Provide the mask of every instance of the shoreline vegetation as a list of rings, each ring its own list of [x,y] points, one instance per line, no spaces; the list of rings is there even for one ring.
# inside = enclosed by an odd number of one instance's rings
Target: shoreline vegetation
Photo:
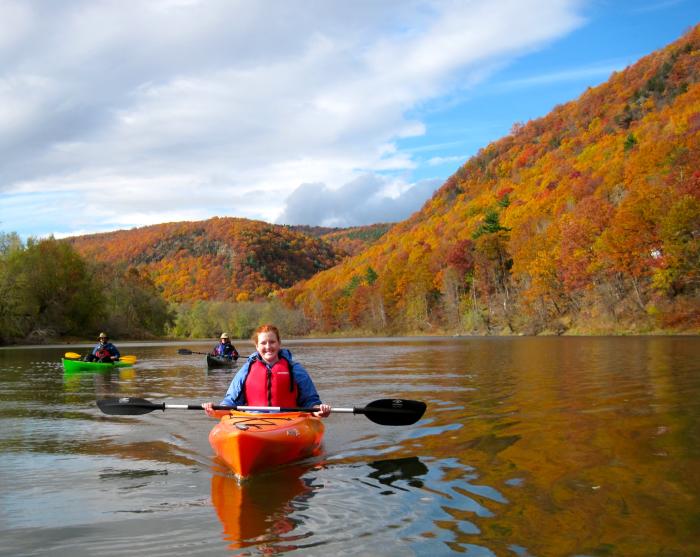
[[[322,341],[363,340],[379,338],[411,340],[413,338],[458,339],[481,338],[487,337],[518,338],[550,337],[555,336],[566,338],[644,337],[681,337],[688,338],[700,336],[700,331],[658,331],[640,332],[618,331],[614,332],[586,333],[568,332],[562,334],[550,333],[540,333],[536,335],[516,334],[450,334],[428,333],[395,335],[391,336],[387,335],[336,334],[297,336],[286,337],[287,341],[315,340]],[[58,347],[81,346],[94,346],[95,341],[84,338],[65,338],[44,338],[40,340],[12,342],[0,345],[0,351],[4,348],[28,348],[54,346]],[[179,338],[175,337],[143,338],[126,338],[114,339],[121,345],[152,343],[157,344],[163,343],[210,344],[216,341],[216,336],[204,338]],[[251,339],[230,337],[236,345],[242,344]]]
[[[395,339],[430,338],[442,339],[457,338],[464,339],[486,337],[509,337],[513,338],[528,337],[549,337],[553,336],[601,338],[606,337],[669,337],[673,336],[684,337],[700,336],[700,330],[688,330],[684,331],[668,330],[651,330],[641,331],[640,330],[603,330],[587,331],[571,330],[561,333],[546,331],[533,335],[522,333],[466,333],[432,332],[407,333],[392,335],[354,331],[329,333],[325,334],[291,335],[286,337],[286,341],[315,340],[343,340],[384,338]],[[38,347],[50,345],[61,346],[94,345],[95,341],[86,337],[50,337],[37,335],[28,339],[16,339],[1,346],[7,348]],[[214,343],[217,339],[217,334],[207,337],[181,337],[167,336],[157,337],[153,336],[145,337],[121,337],[117,341],[125,344],[134,343],[175,343],[179,342],[188,344],[203,343]],[[251,340],[247,337],[232,337],[232,340],[238,344]]]

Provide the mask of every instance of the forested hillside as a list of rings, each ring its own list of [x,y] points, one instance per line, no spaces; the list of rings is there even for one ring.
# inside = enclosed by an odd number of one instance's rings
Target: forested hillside
[[[440,188],[419,213],[395,227],[364,252],[285,291],[284,300],[302,309],[314,330],[326,332],[349,329],[388,332],[415,332],[422,331],[540,333],[673,330],[697,332],[700,328],[700,31],[698,26],[675,43],[648,56],[572,102],[557,107],[546,117],[514,126],[511,134],[483,148]]]
[[[344,258],[361,250],[385,232],[389,225],[344,229],[283,226],[236,218],[214,218],[206,221],[169,223],[128,230],[82,236],[67,239],[79,253],[91,260],[127,267],[133,267],[153,279],[167,300],[173,302],[190,302],[202,300],[243,301],[265,298],[271,293],[333,266]]]
[[[291,229],[322,239],[330,243],[340,254],[351,255],[357,255],[384,235],[393,225],[392,223],[380,223],[370,225],[345,228],[333,228],[298,225],[290,226]]]

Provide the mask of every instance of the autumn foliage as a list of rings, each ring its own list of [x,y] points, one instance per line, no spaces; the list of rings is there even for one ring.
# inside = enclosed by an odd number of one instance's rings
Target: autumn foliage
[[[700,28],[695,28],[675,43],[648,56],[572,102],[556,107],[547,117],[514,126],[511,134],[483,148],[440,188],[418,214],[397,225],[366,251],[283,292],[284,299],[313,319],[316,330],[331,331],[349,328],[388,332],[448,331],[463,332],[522,332],[694,330],[700,329],[700,133]]]
[[[151,277],[169,302],[222,301],[247,301],[265,298],[273,292],[290,286],[336,264],[343,258],[358,251],[385,232],[389,225],[383,225],[345,230],[316,227],[297,227],[273,225],[264,222],[233,218],[214,218],[206,221],[168,223],[134,229],[75,237],[68,240],[80,254],[91,260],[119,266],[132,267]]]

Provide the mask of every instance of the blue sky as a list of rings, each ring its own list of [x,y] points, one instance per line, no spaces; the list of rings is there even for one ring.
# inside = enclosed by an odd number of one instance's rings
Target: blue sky
[[[9,0],[0,5],[0,231],[17,232],[23,237],[66,236],[182,220],[201,220],[215,216],[234,216],[287,224],[343,226],[402,220],[418,209],[457,168],[488,143],[508,134],[513,124],[546,115],[554,106],[575,99],[588,88],[606,81],[611,73],[670,43],[700,21],[700,2],[693,0],[383,0],[289,0],[285,1],[155,0],[140,2],[69,0],[50,4],[39,0]]]
[[[439,104],[422,116],[428,123],[427,135],[433,138],[442,158],[472,156],[483,146],[508,134],[513,124],[544,116],[555,106],[578,98],[587,88],[607,81],[611,73],[633,64],[642,57],[676,40],[687,30],[700,22],[700,2],[675,0],[627,1],[580,2],[577,12],[583,19],[582,24],[544,47],[508,61],[508,65],[473,89],[465,92],[455,103],[441,110]],[[435,167],[423,166],[414,176],[427,179],[436,168],[446,177],[455,171],[455,165],[448,163]],[[419,142],[405,141],[405,149],[415,145],[420,148],[423,138]]]

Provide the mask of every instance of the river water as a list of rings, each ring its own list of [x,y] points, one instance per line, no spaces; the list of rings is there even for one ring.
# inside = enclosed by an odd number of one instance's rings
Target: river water
[[[339,407],[362,406],[375,399],[396,397],[426,401],[429,409],[415,426],[378,426],[362,415],[336,414],[327,418],[323,453],[313,460],[279,469],[239,485],[214,458],[206,436],[215,422],[199,411],[169,410],[137,416],[107,416],[94,403],[104,396],[136,396],[178,404],[221,400],[233,372],[207,369],[202,355],[178,356],[177,348],[206,351],[212,343],[118,343],[123,353],[139,356],[136,366],[107,373],[64,373],[59,359],[65,351],[85,352],[85,345],[0,349],[0,556],[255,555],[442,556],[700,556],[700,337],[544,338],[459,338],[290,341],[284,343],[311,373],[324,401]],[[248,340],[235,343],[243,355],[253,350]]]

